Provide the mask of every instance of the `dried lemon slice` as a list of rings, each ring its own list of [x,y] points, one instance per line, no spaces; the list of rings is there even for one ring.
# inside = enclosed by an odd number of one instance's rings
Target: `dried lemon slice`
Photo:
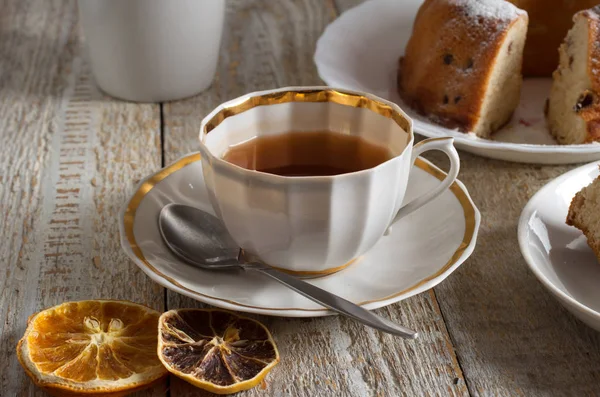
[[[43,388],[53,395],[87,395],[120,396],[148,387],[162,379],[167,373],[156,355],[157,337],[157,326],[160,313],[147,307],[130,302],[118,301],[90,300],[90,301],[69,302],[41,311],[30,318],[24,335],[17,345],[17,353],[20,363],[36,385]]]
[[[233,393],[257,386],[267,374],[279,361],[279,353],[271,335],[264,325],[252,319],[240,316],[230,312],[208,309],[182,309],[168,311],[159,318],[159,330],[158,354],[161,361],[170,372],[196,386],[214,393],[223,394]]]

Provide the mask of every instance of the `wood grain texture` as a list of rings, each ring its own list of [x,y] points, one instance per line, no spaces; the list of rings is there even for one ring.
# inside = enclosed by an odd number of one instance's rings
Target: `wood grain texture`
[[[28,316],[41,309],[69,300],[100,298],[128,299],[162,310],[164,291],[128,261],[119,246],[117,215],[135,181],[161,165],[159,105],[140,105],[114,101],[100,94],[95,87],[84,59],[77,23],[76,3],[68,0],[38,1],[9,0],[0,2],[0,206],[0,357],[0,396],[19,396],[46,395],[34,387],[21,369],[15,356],[16,343],[24,332]],[[165,395],[166,383],[139,396]]]
[[[314,319],[291,319],[268,317],[255,317],[264,322],[272,332],[281,352],[282,361],[268,377],[265,386],[240,394],[246,396],[335,396],[468,395],[465,384],[433,293],[429,292],[377,311],[383,315],[422,332],[418,342],[410,342],[380,334],[346,319],[337,317]],[[251,91],[294,85],[322,85],[312,60],[316,42],[325,27],[335,16],[334,3],[320,0],[293,0],[277,1],[257,1],[232,1],[228,2],[227,19],[218,72],[212,87],[201,95],[185,100],[164,104],[164,127],[165,157],[167,164],[188,152],[197,150],[197,140],[201,119],[220,103]],[[171,379],[171,396],[207,396],[178,379]],[[196,302],[174,293],[168,292],[168,308],[202,306]]]
[[[581,323],[565,310],[543,287],[529,270],[519,250],[517,239],[517,223],[521,212],[530,197],[549,181],[572,168],[574,166],[543,167],[508,163],[484,159],[461,153],[462,167],[460,178],[466,185],[482,213],[482,222],[476,250],[468,262],[447,280],[435,289],[471,393],[475,396],[550,396],[600,396],[600,334]]]

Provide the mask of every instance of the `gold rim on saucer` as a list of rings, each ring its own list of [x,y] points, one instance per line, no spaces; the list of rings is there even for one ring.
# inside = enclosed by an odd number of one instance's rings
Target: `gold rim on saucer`
[[[139,186],[128,203],[124,215],[123,223],[125,236],[130,247],[137,259],[150,271],[171,284],[193,296],[219,301],[235,306],[261,310],[283,311],[325,312],[329,309],[279,308],[273,308],[249,305],[200,293],[184,286],[174,279],[162,273],[147,261],[136,241],[133,229],[137,209],[147,194],[160,182],[172,174],[190,164],[200,160],[200,153],[195,153],[184,157],[167,167],[150,176],[143,182]],[[450,190],[458,200],[463,210],[465,218],[465,230],[462,241],[448,262],[436,273],[427,277],[414,285],[399,292],[386,297],[357,303],[361,305],[384,301],[408,293],[445,272],[457,262],[474,238],[476,221],[476,212],[466,192],[456,182],[451,185]],[[436,167],[417,157],[415,166],[440,180],[444,179],[446,174]]]

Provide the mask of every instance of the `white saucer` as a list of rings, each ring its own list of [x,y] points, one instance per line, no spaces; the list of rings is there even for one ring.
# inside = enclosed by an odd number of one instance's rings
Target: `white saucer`
[[[599,174],[598,163],[593,163],[575,169],[553,180],[536,193],[524,209],[520,218],[518,232],[520,248],[525,259],[533,273],[551,293],[555,295],[562,304],[577,317],[595,329],[600,331],[600,265],[582,233],[577,229],[565,223],[570,203],[575,194],[583,187],[592,182]]]
[[[203,181],[200,155],[195,152],[143,180],[120,214],[120,230],[122,247],[132,260],[152,279],[167,288],[200,301],[227,309],[278,316],[307,317],[330,315],[331,312],[266,277],[248,272],[238,274],[204,271],[181,262],[170,253],[160,238],[157,221],[160,208],[171,202],[191,205],[213,213]],[[378,308],[401,300],[431,288],[441,282],[469,257],[475,246],[480,220],[480,215],[463,184],[457,181],[450,189],[432,202],[395,224],[390,235],[385,237],[371,250],[346,269],[331,275],[307,281],[370,309]],[[419,158],[412,172],[405,200],[409,200],[430,189],[446,176],[444,172],[425,160]]]
[[[366,91],[399,104],[413,118],[415,132],[430,137],[454,136],[457,148],[490,158],[518,162],[548,164],[582,163],[600,159],[600,144],[572,145],[558,145],[547,130],[543,113],[544,103],[547,97],[551,83],[550,79],[526,79],[523,86],[521,103],[509,124],[496,133],[493,140],[479,138],[472,134],[466,134],[442,127],[417,114],[402,102],[396,90],[398,59],[403,53],[412,31],[413,20],[423,0],[369,0],[345,12],[328,26],[318,41],[314,60],[320,76],[328,85],[339,88]]]

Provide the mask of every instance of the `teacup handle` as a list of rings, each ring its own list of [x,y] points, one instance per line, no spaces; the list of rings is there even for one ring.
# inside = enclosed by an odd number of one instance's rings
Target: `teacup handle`
[[[393,220],[391,222],[385,234],[388,234],[393,224],[403,217],[416,210],[440,195],[454,183],[458,175],[460,167],[460,161],[458,153],[453,145],[454,139],[450,137],[432,138],[421,141],[413,147],[411,162],[411,166],[414,164],[418,156],[424,152],[432,150],[436,150],[441,151],[447,155],[450,161],[450,169],[445,178],[440,184],[431,190],[414,199],[400,208]]]

